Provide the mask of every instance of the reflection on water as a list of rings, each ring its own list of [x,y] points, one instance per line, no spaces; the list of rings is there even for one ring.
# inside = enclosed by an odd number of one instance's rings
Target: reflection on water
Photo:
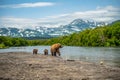
[[[64,46],[64,47],[60,49],[61,54],[64,59],[70,59],[79,60],[93,62],[100,63],[98,62],[102,61],[106,64],[118,66],[120,67],[120,48],[108,47],[78,47]],[[25,52],[31,52],[32,54],[32,50],[36,48],[39,50],[38,53],[43,53],[44,49],[48,49],[49,51],[49,55],[50,53],[50,46],[29,46],[25,47],[11,47],[7,49],[0,49],[0,53],[5,52],[22,52],[20,51]]]

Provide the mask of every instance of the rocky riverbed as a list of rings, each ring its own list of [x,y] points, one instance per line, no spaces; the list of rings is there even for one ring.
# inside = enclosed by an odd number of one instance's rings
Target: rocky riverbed
[[[45,55],[40,54],[34,55],[32,53],[22,52],[9,52],[7,53],[0,53],[0,80],[120,80],[120,68],[118,67],[114,67],[108,66],[103,63],[102,65],[98,63],[98,64],[87,62],[80,61],[68,60],[64,60],[60,57],[54,57],[50,55],[45,56]]]

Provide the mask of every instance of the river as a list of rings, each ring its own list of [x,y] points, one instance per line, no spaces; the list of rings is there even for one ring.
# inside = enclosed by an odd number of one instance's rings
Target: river
[[[91,62],[100,63],[101,61],[108,65],[120,67],[120,47],[82,47],[68,46],[64,46],[64,47],[60,49],[61,54],[62,58],[66,59],[79,60]],[[12,47],[5,49],[0,49],[0,53],[7,52],[31,52],[32,54],[32,50],[35,48],[39,50],[38,52],[39,54],[43,54],[43,50],[46,49],[48,49],[49,50],[49,54],[50,54],[50,46],[27,46],[25,47]]]

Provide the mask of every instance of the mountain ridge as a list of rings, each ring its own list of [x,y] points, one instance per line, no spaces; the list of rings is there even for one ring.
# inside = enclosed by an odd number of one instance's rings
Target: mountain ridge
[[[75,32],[78,32],[84,30],[88,28],[93,28],[106,25],[108,23],[102,22],[98,22],[91,20],[93,21],[80,19],[76,19],[74,20],[68,24],[66,25],[62,25],[58,27],[51,28],[40,26],[36,26],[35,29],[29,29],[31,28],[27,29],[22,29],[9,27],[5,28],[0,28],[0,36],[4,36],[19,37],[55,37],[67,35],[71,34]]]

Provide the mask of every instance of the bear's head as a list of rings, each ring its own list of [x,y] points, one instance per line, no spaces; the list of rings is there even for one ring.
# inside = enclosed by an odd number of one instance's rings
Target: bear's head
[[[59,43],[58,42],[59,48],[60,48],[64,47]]]

